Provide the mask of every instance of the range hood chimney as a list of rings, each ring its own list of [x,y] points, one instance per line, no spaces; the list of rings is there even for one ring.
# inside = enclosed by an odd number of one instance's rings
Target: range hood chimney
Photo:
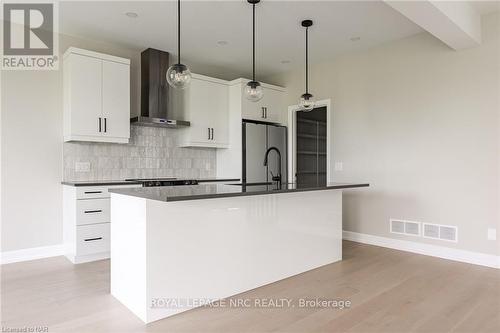
[[[166,77],[166,72],[169,66],[169,53],[151,48],[148,48],[141,53],[141,116],[132,118],[131,122],[135,125],[175,128],[190,126],[190,122],[178,119],[180,117],[169,110],[168,106],[169,102],[169,86]]]

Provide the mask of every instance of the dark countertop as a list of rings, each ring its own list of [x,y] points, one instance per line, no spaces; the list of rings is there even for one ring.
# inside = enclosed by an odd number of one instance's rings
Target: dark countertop
[[[94,181],[62,181],[61,184],[71,186],[106,186],[127,185],[139,185],[142,183],[138,181],[116,180],[98,180]],[[235,178],[202,178],[196,179],[199,183],[218,182],[239,182],[240,180],[239,178],[233,179]],[[176,178],[172,177],[172,180],[189,180],[182,178]]]
[[[140,182],[135,181],[115,180],[97,180],[95,181],[62,181],[61,184],[65,185],[78,187],[81,186],[104,186],[123,185],[139,185],[142,183]]]
[[[306,184],[302,185],[292,184],[283,184],[280,188],[276,188],[276,185],[250,185],[246,186],[222,184],[205,184],[185,186],[144,187],[136,188],[110,189],[109,192],[153,200],[169,202],[178,201],[207,199],[242,196],[261,195],[283,193],[313,191],[347,189],[351,188],[368,187],[369,183],[358,183],[354,184],[340,183],[330,183],[326,185]]]
[[[217,182],[238,182],[241,180],[238,178],[203,178],[199,179],[195,179],[200,183],[204,183]]]

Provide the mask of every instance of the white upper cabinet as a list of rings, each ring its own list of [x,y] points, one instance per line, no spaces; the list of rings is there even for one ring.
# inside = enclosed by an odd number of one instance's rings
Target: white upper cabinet
[[[285,101],[285,91],[283,88],[266,84],[262,84],[263,92],[263,98],[257,102],[253,102],[246,99],[242,93],[242,118],[246,119],[262,121],[276,123],[280,123],[284,122],[287,107]],[[242,83],[242,92],[246,83]]]
[[[130,67],[120,63],[106,61],[102,61],[102,112],[105,123],[103,134],[105,137],[118,138],[130,138],[130,99],[129,95],[130,89]]]
[[[185,147],[227,148],[229,144],[228,139],[229,94],[229,89],[227,81],[196,74],[192,74],[192,78],[189,86],[186,90],[178,92],[184,94],[184,117],[191,122],[190,127],[181,129],[181,135],[180,146]]]
[[[99,120],[102,115],[101,102],[102,98],[101,79],[101,60],[75,54],[65,61],[64,65],[65,87],[64,85],[65,98],[65,119],[70,121],[69,126],[65,130],[70,129],[69,134],[65,131],[64,136],[71,135],[80,137],[95,136],[99,126]],[[66,114],[66,111],[70,111],[70,114]]]
[[[176,99],[182,99],[182,105],[175,105],[183,110],[184,117],[191,123],[190,127],[180,129],[181,133],[179,144],[182,147],[229,148],[220,150],[221,154],[227,155],[227,164],[233,163],[235,159],[237,160],[241,150],[241,130],[242,118],[274,123],[284,123],[286,119],[285,89],[277,86],[262,84],[264,91],[264,96],[261,101],[255,103],[247,100],[243,94],[244,87],[248,80],[242,79],[227,81],[192,73],[192,79],[189,87],[184,90],[174,91]]]
[[[88,141],[99,142],[128,143],[130,136],[130,60],[76,48],[69,48],[64,55],[63,75],[64,79],[64,141]]]

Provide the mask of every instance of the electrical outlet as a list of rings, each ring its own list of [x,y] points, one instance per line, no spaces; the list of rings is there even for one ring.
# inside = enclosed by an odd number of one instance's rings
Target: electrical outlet
[[[488,240],[496,240],[497,238],[497,230],[494,228],[488,228],[487,232],[487,236]]]
[[[75,171],[78,172],[90,172],[90,162],[76,162],[75,165]]]
[[[335,171],[343,171],[343,163],[341,162],[335,162]]]

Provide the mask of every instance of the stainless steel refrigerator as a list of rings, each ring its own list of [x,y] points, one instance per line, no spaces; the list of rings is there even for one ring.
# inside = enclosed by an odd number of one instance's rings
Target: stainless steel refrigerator
[[[272,182],[272,174],[277,175],[279,171],[278,168],[278,156],[276,151],[271,151],[268,158],[268,165],[264,166],[265,155],[268,148],[275,147],[281,152],[281,177],[282,183],[287,183],[287,128],[284,126],[256,121],[244,120],[242,124],[242,130],[243,150],[242,155],[243,161],[242,179],[243,183],[263,183]]]

